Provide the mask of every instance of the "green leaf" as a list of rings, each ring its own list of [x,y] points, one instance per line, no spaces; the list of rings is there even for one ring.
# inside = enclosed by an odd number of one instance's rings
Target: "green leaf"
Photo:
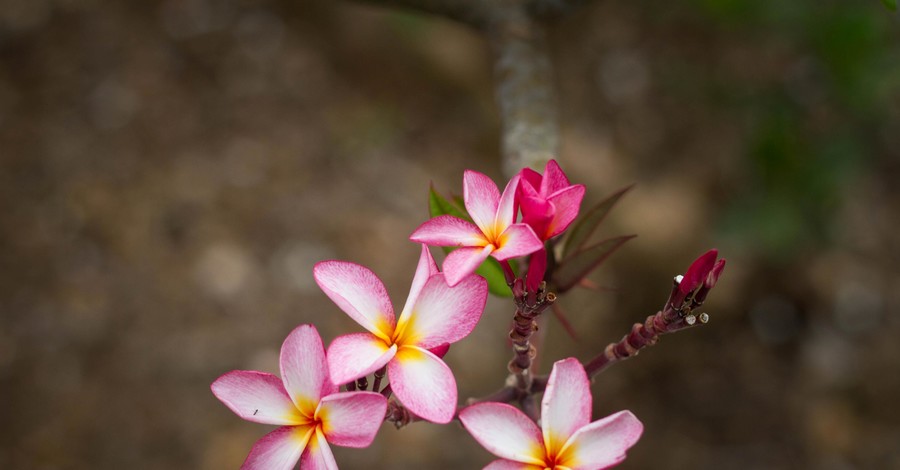
[[[885,6],[886,7],[892,11],[896,11],[898,3],[897,0],[882,0],[882,2]]]
[[[609,256],[626,242],[637,235],[627,235],[607,239],[580,251],[563,260],[557,267],[553,275],[553,281],[557,288],[559,293],[565,292],[573,287],[603,263]]]
[[[634,185],[632,184],[617,191],[599,203],[580,217],[570,229],[563,248],[563,258],[566,258],[571,253],[578,251],[588,240],[599,224],[603,221],[610,211],[625,193],[627,193]]]
[[[462,211],[452,203],[448,201],[442,196],[436,192],[433,185],[431,185],[429,191],[429,211],[432,218],[444,215],[450,215],[458,217],[465,220],[470,220],[465,211]]]
[[[475,272],[485,278],[488,283],[489,292],[500,297],[512,297],[512,292],[506,282],[503,270],[498,261],[493,258],[487,258]],[[514,272],[516,271],[512,259],[509,264],[514,268]]]

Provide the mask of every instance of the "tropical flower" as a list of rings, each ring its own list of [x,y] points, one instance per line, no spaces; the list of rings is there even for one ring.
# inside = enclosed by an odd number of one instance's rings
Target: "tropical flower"
[[[577,216],[585,191],[584,185],[571,185],[568,179],[555,160],[551,160],[546,164],[543,176],[530,168],[525,168],[520,172],[521,182],[519,186],[518,199],[522,213],[522,222],[530,226],[541,240],[547,240],[564,232]]]
[[[410,240],[434,246],[454,246],[459,248],[451,252],[444,261],[443,268],[449,286],[454,286],[473,272],[489,255],[500,261],[530,254],[543,248],[542,242],[528,225],[515,222],[517,211],[515,198],[520,179],[518,175],[509,182],[501,195],[495,183],[488,176],[468,169],[464,175],[464,205],[475,224],[450,215],[442,215],[425,222],[410,235]]]
[[[501,458],[488,464],[484,469],[497,470],[547,470],[597,470],[611,467],[624,460],[627,449],[636,443],[644,427],[630,411],[622,411],[590,423],[592,400],[587,376],[581,364],[574,357],[554,363],[542,402],[541,429],[521,411],[507,404],[489,402],[473,405],[462,410],[458,415],[462,424],[483,447]]]
[[[373,440],[383,420],[387,405],[386,397],[374,392],[352,392],[338,393],[338,389],[329,378],[325,351],[317,330],[311,325],[301,325],[291,332],[283,344],[280,356],[281,380],[272,374],[255,371],[231,371],[218,378],[211,386],[214,395],[241,418],[249,421],[282,426],[257,441],[241,468],[246,469],[293,469],[299,459],[302,469],[338,469],[328,444],[358,448],[367,447]]]
[[[369,332],[339,336],[328,348],[328,360],[332,383],[343,384],[386,367],[393,392],[409,411],[429,421],[446,424],[453,418],[457,404],[457,386],[451,370],[432,350],[460,340],[472,331],[483,313],[487,296],[487,283],[482,277],[474,275],[464,277],[454,288],[448,285],[443,274],[439,273],[428,249],[424,244],[408,298],[399,319],[395,320],[393,308],[382,281],[369,269],[353,263],[338,261],[323,261],[314,266],[314,276],[319,286],[339,307]]]

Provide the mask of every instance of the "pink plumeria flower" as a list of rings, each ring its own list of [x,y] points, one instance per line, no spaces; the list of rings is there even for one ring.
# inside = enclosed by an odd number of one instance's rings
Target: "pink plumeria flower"
[[[520,177],[516,176],[509,182],[501,195],[495,183],[485,175],[468,169],[464,175],[464,204],[475,224],[450,215],[438,216],[424,223],[411,234],[410,240],[434,246],[453,246],[460,247],[450,253],[444,261],[443,268],[448,283],[453,286],[472,273],[489,255],[500,261],[530,254],[543,248],[542,242],[528,225],[515,222],[517,211],[515,198]]]
[[[386,397],[374,392],[352,392],[338,393],[338,389],[329,378],[325,351],[317,330],[311,325],[301,325],[291,332],[283,344],[280,357],[281,379],[272,374],[255,371],[232,371],[218,378],[211,386],[214,395],[241,418],[249,421],[282,426],[257,441],[241,468],[266,470],[293,469],[299,460],[302,469],[338,469],[328,443],[348,447],[362,448],[371,444],[383,420],[387,405]]]
[[[574,357],[554,363],[542,402],[541,429],[521,411],[507,404],[488,402],[470,406],[459,413],[461,423],[483,447],[501,458],[486,465],[485,470],[547,470],[597,470],[611,467],[624,460],[626,451],[638,441],[643,429],[641,422],[629,411],[622,411],[590,423],[592,400],[587,376],[581,364]]]
[[[564,232],[577,216],[585,191],[584,185],[571,185],[568,179],[555,160],[551,160],[546,164],[543,176],[530,168],[523,169],[520,173],[521,180],[518,197],[523,217],[522,222],[528,224],[541,240],[547,240]]]
[[[465,276],[455,287],[450,287],[436,265],[427,248],[424,244],[408,298],[399,319],[395,320],[393,308],[382,281],[369,269],[353,263],[338,261],[323,261],[314,266],[314,276],[319,286],[339,307],[369,332],[339,336],[328,348],[328,360],[332,383],[343,384],[386,367],[392,391],[409,411],[429,421],[446,424],[454,417],[457,404],[457,385],[450,369],[433,350],[460,340],[472,331],[483,313],[487,296],[487,282],[478,275]]]

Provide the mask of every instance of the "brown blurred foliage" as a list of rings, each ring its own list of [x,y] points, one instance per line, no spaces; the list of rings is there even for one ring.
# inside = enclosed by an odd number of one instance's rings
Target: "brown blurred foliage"
[[[211,396],[209,383],[232,368],[276,371],[279,343],[298,323],[315,323],[326,339],[358,329],[312,282],[311,267],[319,259],[338,258],[366,264],[384,279],[396,303],[403,302],[419,251],[405,238],[427,215],[427,187],[459,193],[463,169],[474,168],[500,179],[498,114],[492,96],[490,54],[481,38],[463,27],[438,19],[335,1],[174,0],[137,2],[90,0],[1,0],[0,13],[0,469],[149,468],[236,468],[266,427],[240,421]],[[608,291],[578,291],[559,300],[584,339],[573,343],[553,320],[548,322],[541,369],[566,356],[589,358],[662,304],[674,275],[708,247],[717,246],[730,264],[706,306],[711,323],[664,339],[657,346],[599,376],[594,386],[595,418],[629,408],[645,423],[646,432],[621,468],[764,469],[900,468],[900,322],[899,161],[900,115],[897,18],[872,0],[870,5],[801,1],[688,0],[677,2],[602,0],[550,25],[562,102],[562,164],[574,182],[588,185],[587,204],[629,183],[636,183],[599,235],[637,234],[594,279]],[[460,427],[418,423],[398,432],[386,426],[370,449],[334,451],[343,468],[477,468],[492,460]],[[493,298],[476,332],[448,353],[463,397],[483,395],[502,385],[509,353],[504,339],[512,306]]]

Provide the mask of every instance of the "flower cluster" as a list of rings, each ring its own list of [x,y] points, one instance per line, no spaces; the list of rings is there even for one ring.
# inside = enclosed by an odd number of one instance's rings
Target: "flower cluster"
[[[581,281],[622,242],[582,246],[603,215],[605,201],[577,223],[585,187],[571,183],[555,161],[550,161],[542,174],[526,168],[509,181],[502,193],[488,176],[471,170],[464,173],[462,200],[448,201],[433,193],[432,218],[417,228],[408,238],[421,245],[421,253],[406,302],[397,316],[384,284],[370,269],[355,263],[334,260],[320,261],[312,270],[320,290],[365,331],[337,336],[326,350],[315,327],[302,324],[287,336],[280,353],[281,378],[258,371],[231,371],[211,384],[214,395],[244,420],[280,426],[255,443],[242,469],[292,469],[337,469],[329,446],[366,447],[372,442],[382,422],[390,421],[399,427],[419,419],[442,424],[457,418],[471,435],[489,451],[501,458],[487,465],[490,469],[599,469],[618,464],[642,433],[642,424],[626,410],[591,423],[590,368],[573,357],[556,362],[548,378],[533,377],[530,369],[535,347],[528,342],[535,317],[556,300],[552,287],[564,290]],[[494,400],[482,400],[460,410],[455,377],[443,358],[451,344],[464,340],[478,325],[490,293],[500,281],[516,303],[515,328],[510,332],[516,356],[510,364],[510,379]],[[725,266],[713,253],[692,265],[672,294],[667,312],[677,316],[702,302]],[[444,247],[448,252],[440,271],[428,247]],[[525,276],[516,274],[516,258],[528,262]],[[566,240],[559,240],[573,223],[578,226]],[[540,410],[530,402],[543,391]],[[558,252],[569,253],[558,261]],[[368,392],[370,374],[374,380]]]

